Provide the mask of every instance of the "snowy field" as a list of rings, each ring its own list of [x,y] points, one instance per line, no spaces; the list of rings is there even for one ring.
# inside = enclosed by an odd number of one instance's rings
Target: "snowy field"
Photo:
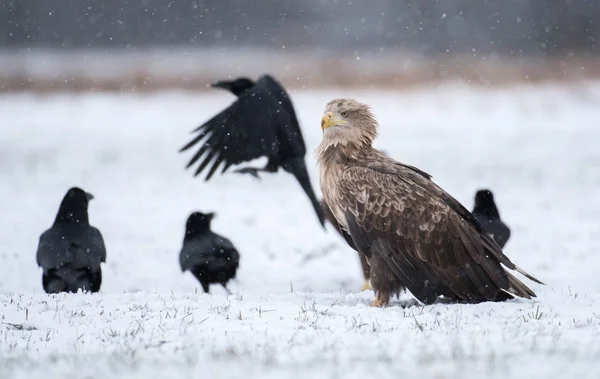
[[[232,96],[219,91],[196,94],[3,95],[0,104],[0,378],[368,378],[600,378],[600,84],[592,83],[566,88],[548,86],[505,89],[476,89],[455,85],[404,92],[312,91],[292,92],[309,151],[307,161],[315,190],[320,194],[313,152],[321,138],[320,119],[327,100],[348,95],[371,104],[382,126],[376,145],[397,159],[420,167],[470,209],[477,188],[488,187],[494,191],[502,216],[514,232],[504,251],[519,265],[548,284],[544,287],[525,280],[540,296],[534,301],[516,300],[500,304],[420,306],[408,303],[409,294],[382,310],[368,307],[374,293],[359,291],[362,281],[358,257],[330,227],[323,231],[298,183],[289,174],[264,175],[261,181],[235,174],[217,176],[207,183],[183,169],[190,155],[176,153],[188,140],[190,130],[230,103]],[[35,253],[40,233],[51,225],[63,195],[74,184],[96,195],[90,206],[90,220],[104,235],[108,253],[101,293],[45,295],[41,287],[41,270],[36,266]],[[230,283],[231,295],[215,285],[210,295],[203,294],[191,273],[181,274],[177,260],[188,214],[195,209],[218,212],[213,229],[231,239],[242,255],[237,281]]]

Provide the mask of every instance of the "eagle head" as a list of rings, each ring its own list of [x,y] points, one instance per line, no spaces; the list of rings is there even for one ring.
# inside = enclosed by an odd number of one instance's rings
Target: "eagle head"
[[[334,99],[327,103],[324,114],[321,121],[321,127],[324,134],[324,138],[330,137],[345,145],[348,143],[355,143],[371,145],[372,141],[377,137],[378,124],[369,106],[365,104],[349,98]]]

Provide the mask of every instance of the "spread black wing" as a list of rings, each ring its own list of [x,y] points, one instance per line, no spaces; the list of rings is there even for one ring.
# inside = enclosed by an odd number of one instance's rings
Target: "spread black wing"
[[[193,131],[198,135],[179,150],[182,152],[203,141],[204,142],[191,159],[186,168],[190,167],[202,159],[195,172],[195,177],[209,166],[211,166],[205,180],[209,180],[221,165],[223,174],[230,166],[265,156],[269,158],[269,164],[274,164],[293,174],[309,198],[322,226],[324,226],[323,211],[312,188],[304,159],[306,148],[293,106],[288,94],[276,80],[268,75],[262,75],[254,86],[243,93],[226,109]]]
[[[277,134],[279,138],[279,149],[278,162],[284,170],[294,175],[306,194],[308,196],[322,226],[324,227],[325,220],[324,211],[313,190],[307,170],[304,158],[306,151],[306,147],[298,120],[293,105],[289,96],[285,89],[272,76],[265,74],[258,79],[255,86],[264,90],[275,98],[278,103],[289,117],[287,123],[282,123],[278,124]]]
[[[306,147],[298,120],[293,105],[289,96],[285,89],[281,86],[279,82],[270,75],[267,74],[260,77],[256,82],[256,86],[264,89],[276,99],[289,117],[290,123],[280,125],[279,135],[280,134],[282,149],[281,148],[282,161],[285,161],[285,157],[304,156],[306,153]]]
[[[205,140],[189,162],[186,168],[190,167],[202,158],[200,165],[196,168],[195,177],[211,164],[211,166],[205,180],[209,180],[218,168],[223,164],[222,174],[232,165],[253,160],[260,157],[277,155],[280,147],[280,143],[277,132],[281,126],[291,124],[289,117],[275,98],[259,85],[248,90],[227,108],[193,131],[193,133],[197,133],[196,137],[180,149],[180,153]]]

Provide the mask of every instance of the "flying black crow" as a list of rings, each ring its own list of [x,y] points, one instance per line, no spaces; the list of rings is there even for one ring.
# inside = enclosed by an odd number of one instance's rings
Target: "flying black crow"
[[[80,188],[73,187],[68,190],[61,203],[53,225],[40,236],[36,257],[38,266],[43,267],[43,276],[42,281],[44,290],[48,293],[69,292],[77,292],[79,288],[84,291],[99,292],[102,280],[101,265],[106,259],[106,250],[102,235],[98,229],[90,225],[88,215],[88,204],[94,197]]]
[[[492,237],[499,246],[503,248],[510,238],[511,232],[510,228],[501,220],[498,209],[495,203],[493,195],[491,191],[487,189],[481,189],[476,192],[474,203],[474,207],[472,213],[476,219],[482,226]]]
[[[246,167],[233,171],[239,173],[247,173],[259,178],[258,171],[276,173],[280,167],[294,175],[309,198],[322,226],[324,227],[324,218],[323,211],[314,193],[309,177],[304,159],[306,148],[293,105],[285,89],[270,75],[263,75],[255,83],[247,78],[239,78],[232,81],[220,81],[210,84],[215,88],[222,88],[228,90],[237,96],[237,100],[224,110],[191,132],[197,134],[190,142],[180,149],[180,153],[205,140],[198,149],[187,165],[186,169],[193,165],[202,157],[201,163],[196,170],[195,177],[210,165],[210,169],[205,180],[209,180],[222,164],[222,174],[232,165],[250,161],[263,156],[269,158],[265,168]]]
[[[196,278],[200,283],[205,293],[209,293],[209,285],[215,283],[221,284],[229,293],[226,284],[229,280],[235,278],[239,263],[240,257],[238,251],[228,239],[212,232],[210,228],[211,221],[215,215],[214,213],[208,213],[194,212],[189,216],[186,226],[186,231],[183,242],[183,246],[180,252],[179,259],[182,272],[189,270]]]

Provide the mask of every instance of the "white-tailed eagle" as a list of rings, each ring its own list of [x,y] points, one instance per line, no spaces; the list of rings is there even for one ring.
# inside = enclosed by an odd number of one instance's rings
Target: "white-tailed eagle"
[[[323,139],[316,152],[320,174],[320,184],[324,199],[341,227],[349,234],[358,251],[368,257],[371,267],[371,284],[377,295],[372,306],[383,306],[389,302],[390,295],[405,287],[421,302],[431,305],[440,295],[454,300],[471,302],[508,300],[517,296],[529,299],[537,295],[506,269],[515,270],[535,282],[544,284],[514,264],[465,207],[431,180],[430,175],[414,167],[398,162],[372,147],[372,143],[377,135],[378,123],[368,106],[351,99],[335,99],[327,103],[322,121]]]

